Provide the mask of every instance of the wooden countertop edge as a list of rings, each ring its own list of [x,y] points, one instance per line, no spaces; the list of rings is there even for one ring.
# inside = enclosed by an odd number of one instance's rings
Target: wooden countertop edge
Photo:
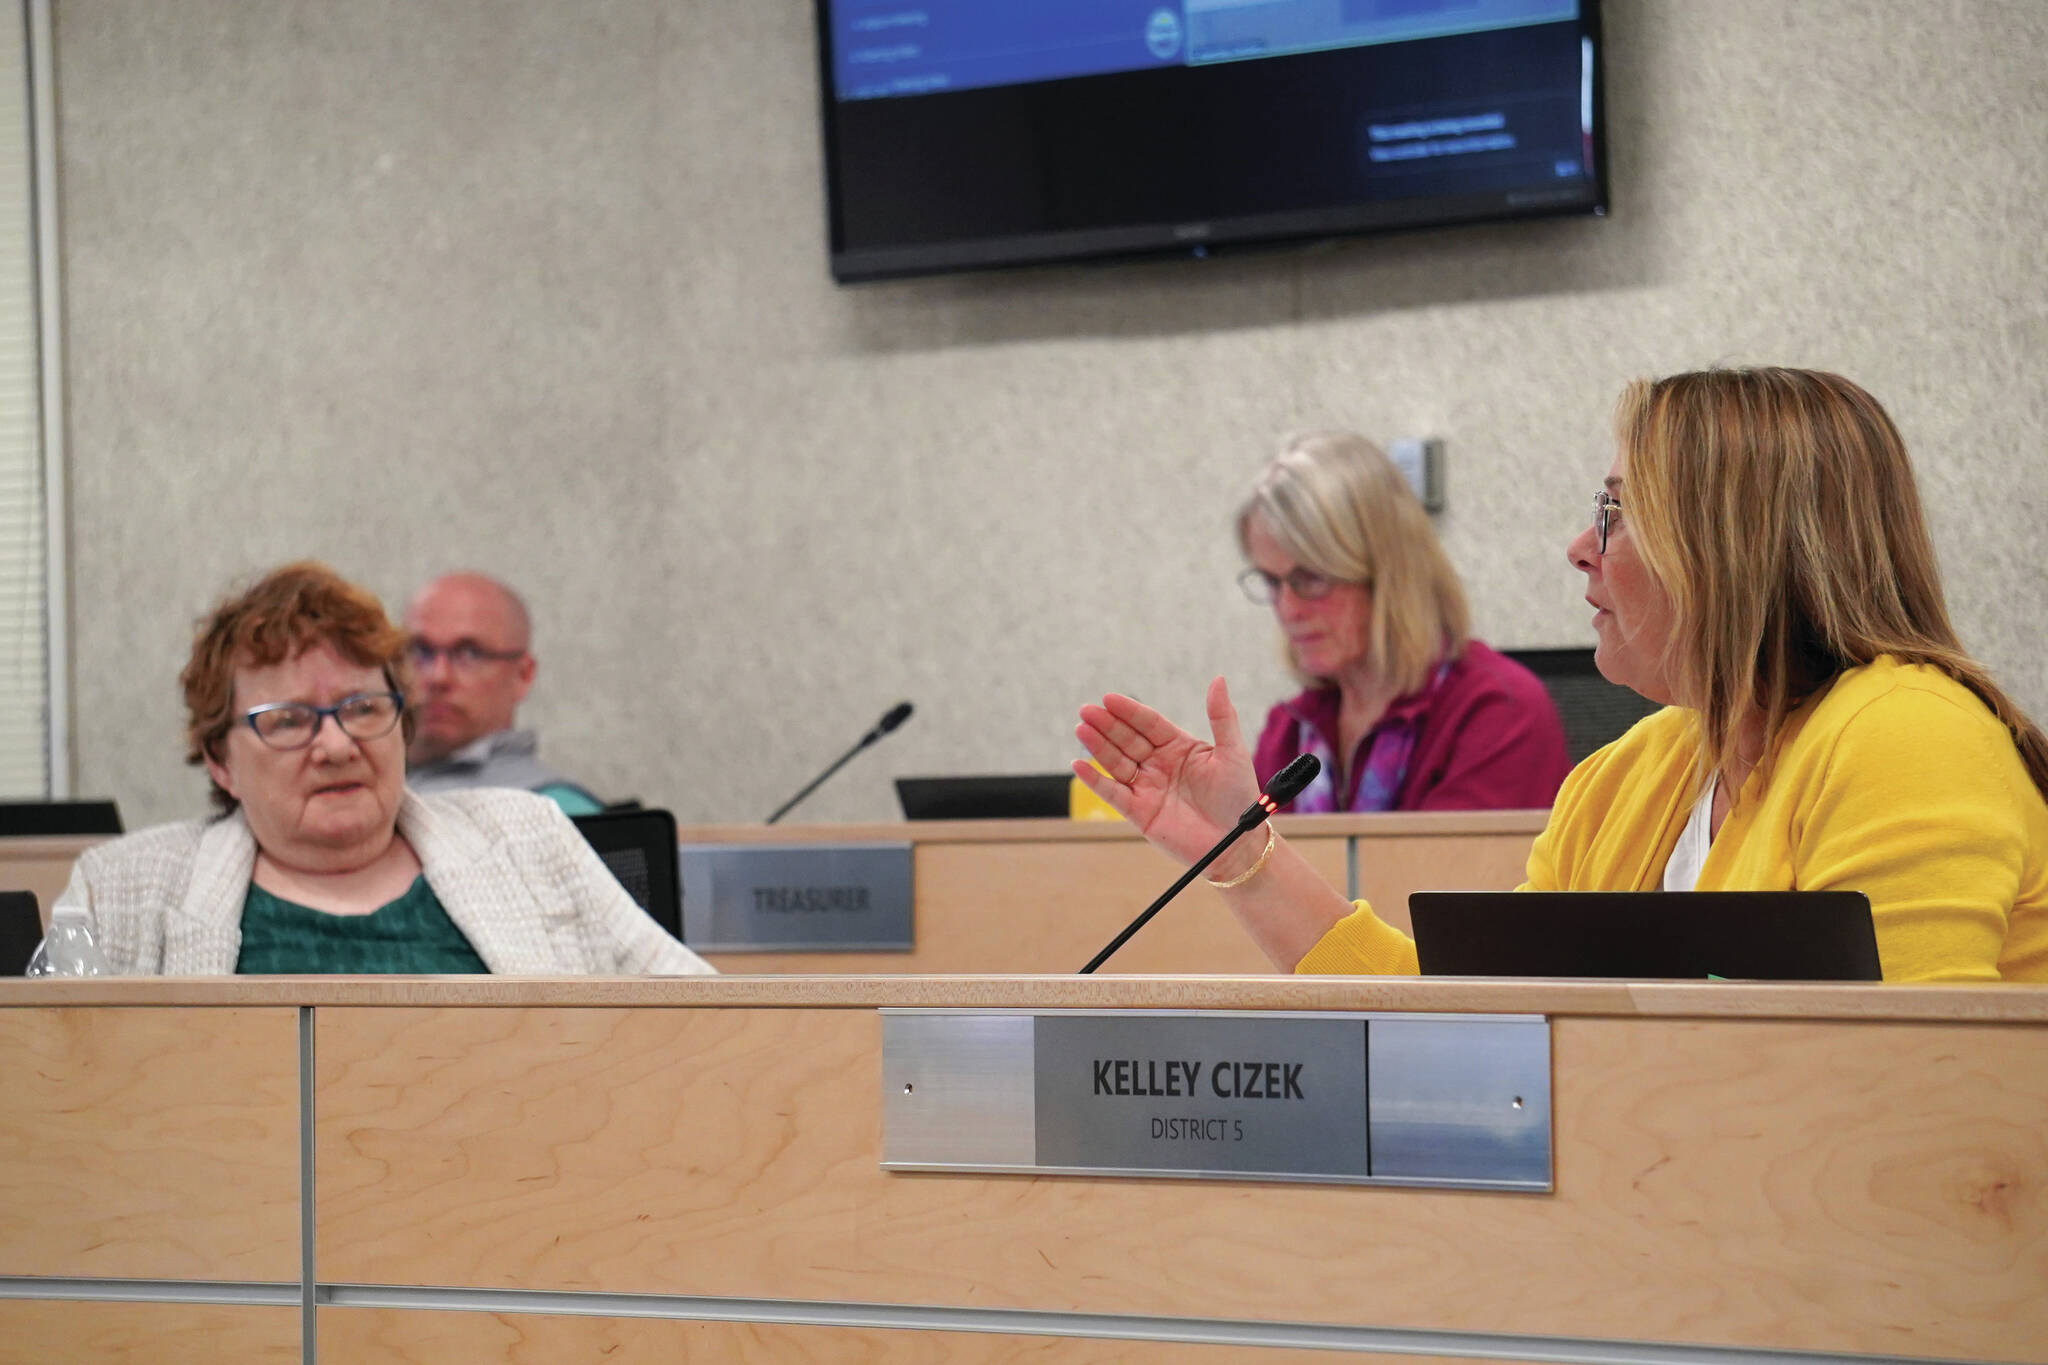
[[[1136,831],[1121,820],[1044,819],[1026,819],[790,825],[736,824],[679,827],[680,843],[741,844],[814,844],[878,842],[949,843],[1117,842],[1141,840]],[[1280,816],[1277,823],[1283,834],[1299,838],[1381,837],[1408,838],[1540,832],[1549,817],[1548,809],[1358,813]],[[84,849],[119,836],[0,836],[0,852],[17,856],[75,856]]]
[[[92,835],[0,835],[0,854],[17,857],[75,857],[86,849],[100,843],[107,842],[120,836],[108,834]]]
[[[0,981],[0,1008],[56,1006],[339,1007],[803,1008],[1111,1009],[1132,1008],[1523,1013],[1547,1015],[1984,1023],[2048,1023],[2048,985],[1921,986],[1331,977],[1181,976],[815,976],[651,978],[323,977],[227,978],[116,978],[62,981]]]
[[[1135,829],[1121,821],[1048,819],[977,820],[789,826],[752,824],[684,826],[678,832],[681,844],[814,844],[891,842],[921,844],[956,843],[1110,842],[1141,840]],[[1415,838],[1512,833],[1538,834],[1548,820],[1548,809],[1531,810],[1412,812],[1281,816],[1276,822],[1283,835],[1296,838],[1386,837]]]

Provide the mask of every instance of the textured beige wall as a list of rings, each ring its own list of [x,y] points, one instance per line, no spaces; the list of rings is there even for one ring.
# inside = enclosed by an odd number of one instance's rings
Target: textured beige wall
[[[1025,272],[838,290],[825,273],[813,42],[806,0],[57,0],[79,790],[118,796],[134,823],[196,812],[202,782],[180,764],[175,683],[191,619],[233,578],[292,556],[321,555],[396,600],[433,571],[473,564],[518,580],[534,600],[543,670],[530,710],[549,756],[603,790],[669,804],[684,821],[760,817],[901,697],[919,716],[812,799],[810,818],[887,818],[895,773],[1056,769],[1069,757],[1074,704],[1106,686],[1134,690],[1191,719],[1214,671],[1257,713],[1283,688],[1265,621],[1235,594],[1227,512],[1277,432],[1322,423],[1447,440],[1451,505],[1439,526],[1473,590],[1480,633],[1500,645],[1589,644],[1588,616],[1562,552],[1607,461],[1606,413],[1625,377],[1727,360],[1840,368],[1888,402],[1918,456],[1961,630],[2037,714],[2048,712],[2043,646],[2048,246],[2048,4],[2038,0],[1617,0],[1609,5],[1612,218],[1464,229],[1244,259]]]

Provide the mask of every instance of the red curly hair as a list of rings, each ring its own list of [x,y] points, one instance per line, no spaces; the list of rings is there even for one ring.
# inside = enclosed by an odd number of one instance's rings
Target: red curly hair
[[[238,718],[234,710],[234,679],[240,669],[273,666],[322,643],[356,665],[381,669],[393,692],[409,697],[411,681],[406,634],[389,620],[378,598],[317,561],[300,561],[275,569],[243,592],[222,600],[199,625],[188,661],[180,676],[187,713],[188,763],[198,765],[221,756],[220,746]],[[213,800],[223,812],[235,809],[235,799],[214,783]],[[409,742],[415,725],[410,710],[402,713],[403,734]]]

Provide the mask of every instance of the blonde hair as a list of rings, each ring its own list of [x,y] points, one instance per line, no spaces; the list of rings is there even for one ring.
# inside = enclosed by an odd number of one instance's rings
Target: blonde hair
[[[1469,612],[1463,588],[1420,503],[1384,453],[1366,439],[1346,431],[1317,431],[1290,437],[1261,473],[1235,516],[1239,546],[1245,551],[1247,525],[1254,515],[1299,564],[1334,580],[1365,585],[1372,595],[1366,662],[1371,671],[1403,694],[1421,689],[1438,659],[1458,657],[1468,640]],[[1289,667],[1304,684],[1328,682],[1302,674],[1289,655]]]
[[[1631,383],[1617,405],[1616,434],[1625,463],[1624,514],[1635,548],[1671,603],[1673,628],[1666,665],[1676,701],[1698,713],[1702,767],[1730,771],[1740,767],[1738,723],[1749,707],[1762,712],[1768,744],[1792,709],[1842,671],[1887,656],[1936,668],[1978,695],[2011,733],[2034,784],[2048,796],[2048,739],[1960,646],[1945,607],[1937,563],[1903,441],[1882,406],[1862,388],[1835,374],[1783,368],[1705,370]]]

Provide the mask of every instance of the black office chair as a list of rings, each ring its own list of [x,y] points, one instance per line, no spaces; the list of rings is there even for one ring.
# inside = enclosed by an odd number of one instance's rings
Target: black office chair
[[[0,837],[98,835],[118,835],[124,832],[115,802],[111,800],[78,800],[49,802],[0,802]]]
[[[671,936],[683,941],[677,827],[673,815],[665,810],[640,809],[628,811],[609,811],[570,818],[612,873],[634,899]]]
[[[33,891],[0,891],[0,976],[18,977],[24,974],[31,956],[43,937],[43,932],[37,898]]]
[[[1575,764],[1619,736],[1640,719],[1661,708],[1627,688],[1607,681],[1596,669],[1593,649],[1570,648],[1501,651],[1510,659],[1530,669],[1544,684],[1563,722],[1571,762]]]

